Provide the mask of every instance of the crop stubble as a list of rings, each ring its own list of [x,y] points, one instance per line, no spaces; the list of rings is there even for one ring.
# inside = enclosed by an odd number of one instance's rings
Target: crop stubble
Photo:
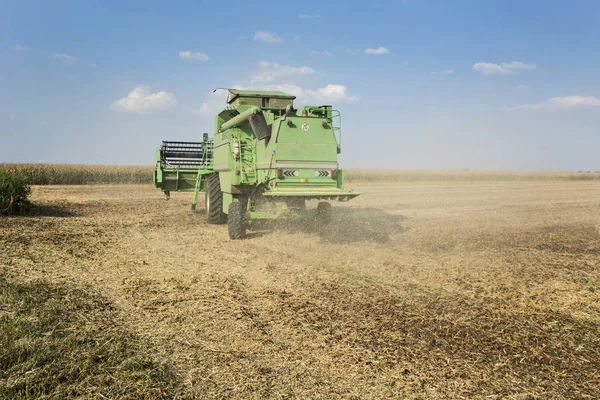
[[[167,202],[156,189],[145,185],[34,187],[32,200],[40,206],[33,216],[0,219],[1,269],[11,280],[45,278],[54,282],[97,289],[113,303],[125,324],[154,349],[157,358],[178,370],[186,393],[195,398],[394,398],[596,398],[600,396],[600,292],[600,184],[596,182],[511,181],[447,182],[359,183],[351,185],[364,194],[350,203],[334,204],[334,221],[328,228],[306,223],[282,223],[251,233],[250,240],[228,241],[226,226],[205,225],[203,214],[189,211],[190,193],[174,193]]]

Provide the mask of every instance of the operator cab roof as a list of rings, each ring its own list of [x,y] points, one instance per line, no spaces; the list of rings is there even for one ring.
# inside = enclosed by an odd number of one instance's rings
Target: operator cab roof
[[[232,96],[229,101],[230,102],[234,101],[238,97],[255,97],[264,98],[262,97],[270,98],[287,99],[294,100],[297,96],[290,95],[280,91],[258,91],[246,90],[228,89],[228,90]]]
[[[260,91],[248,90],[226,89],[229,93],[229,98],[227,102],[230,106],[247,105],[252,105],[264,108],[277,109],[284,109],[289,105],[293,105],[293,101],[297,97],[280,91]]]

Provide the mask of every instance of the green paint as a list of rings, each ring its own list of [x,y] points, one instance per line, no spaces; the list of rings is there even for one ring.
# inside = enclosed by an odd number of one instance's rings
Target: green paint
[[[280,92],[252,91],[229,89],[228,105],[215,116],[213,139],[204,138],[203,164],[195,170],[165,167],[163,158],[158,150],[154,184],[166,192],[170,190],[185,191],[194,190],[193,209],[197,203],[199,192],[206,190],[206,174],[218,173],[223,197],[223,212],[227,215],[231,202],[248,201],[248,215],[252,218],[278,218],[282,215],[276,203],[291,204],[299,199],[310,199],[348,201],[360,194],[344,188],[344,171],[339,168],[337,156],[341,151],[341,114],[328,105],[318,106],[306,105],[294,110],[293,102],[295,96]],[[274,206],[278,212],[270,211]]]

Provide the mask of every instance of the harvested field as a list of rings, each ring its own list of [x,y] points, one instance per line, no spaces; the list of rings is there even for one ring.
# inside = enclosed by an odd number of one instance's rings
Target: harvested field
[[[284,222],[252,232],[249,240],[229,241],[225,225],[206,225],[202,211],[190,212],[191,193],[173,193],[170,201],[151,185],[33,186],[31,200],[36,206],[31,215],[0,218],[0,280],[15,285],[43,279],[53,285],[98,293],[111,309],[111,327],[138,341],[135,350],[144,349],[150,363],[175,373],[165,384],[153,383],[184,398],[438,399],[455,398],[518,399],[600,398],[600,180],[509,180],[443,181],[413,180],[373,183],[348,183],[363,194],[351,202],[335,204],[331,226]],[[0,318],[11,319],[20,311],[13,304],[0,305]],[[0,385],[10,385],[16,378],[0,374]]]

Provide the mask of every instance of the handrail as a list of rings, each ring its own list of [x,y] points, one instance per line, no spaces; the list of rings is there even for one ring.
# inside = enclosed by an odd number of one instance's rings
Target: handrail
[[[341,112],[338,110],[331,110],[332,114],[331,118],[332,128],[334,134],[334,138],[336,135],[336,131],[337,131],[339,138],[339,140],[336,136],[336,140],[338,144],[338,148],[341,149],[342,136],[341,131]],[[339,118],[338,123],[337,127],[334,122],[334,118]]]

